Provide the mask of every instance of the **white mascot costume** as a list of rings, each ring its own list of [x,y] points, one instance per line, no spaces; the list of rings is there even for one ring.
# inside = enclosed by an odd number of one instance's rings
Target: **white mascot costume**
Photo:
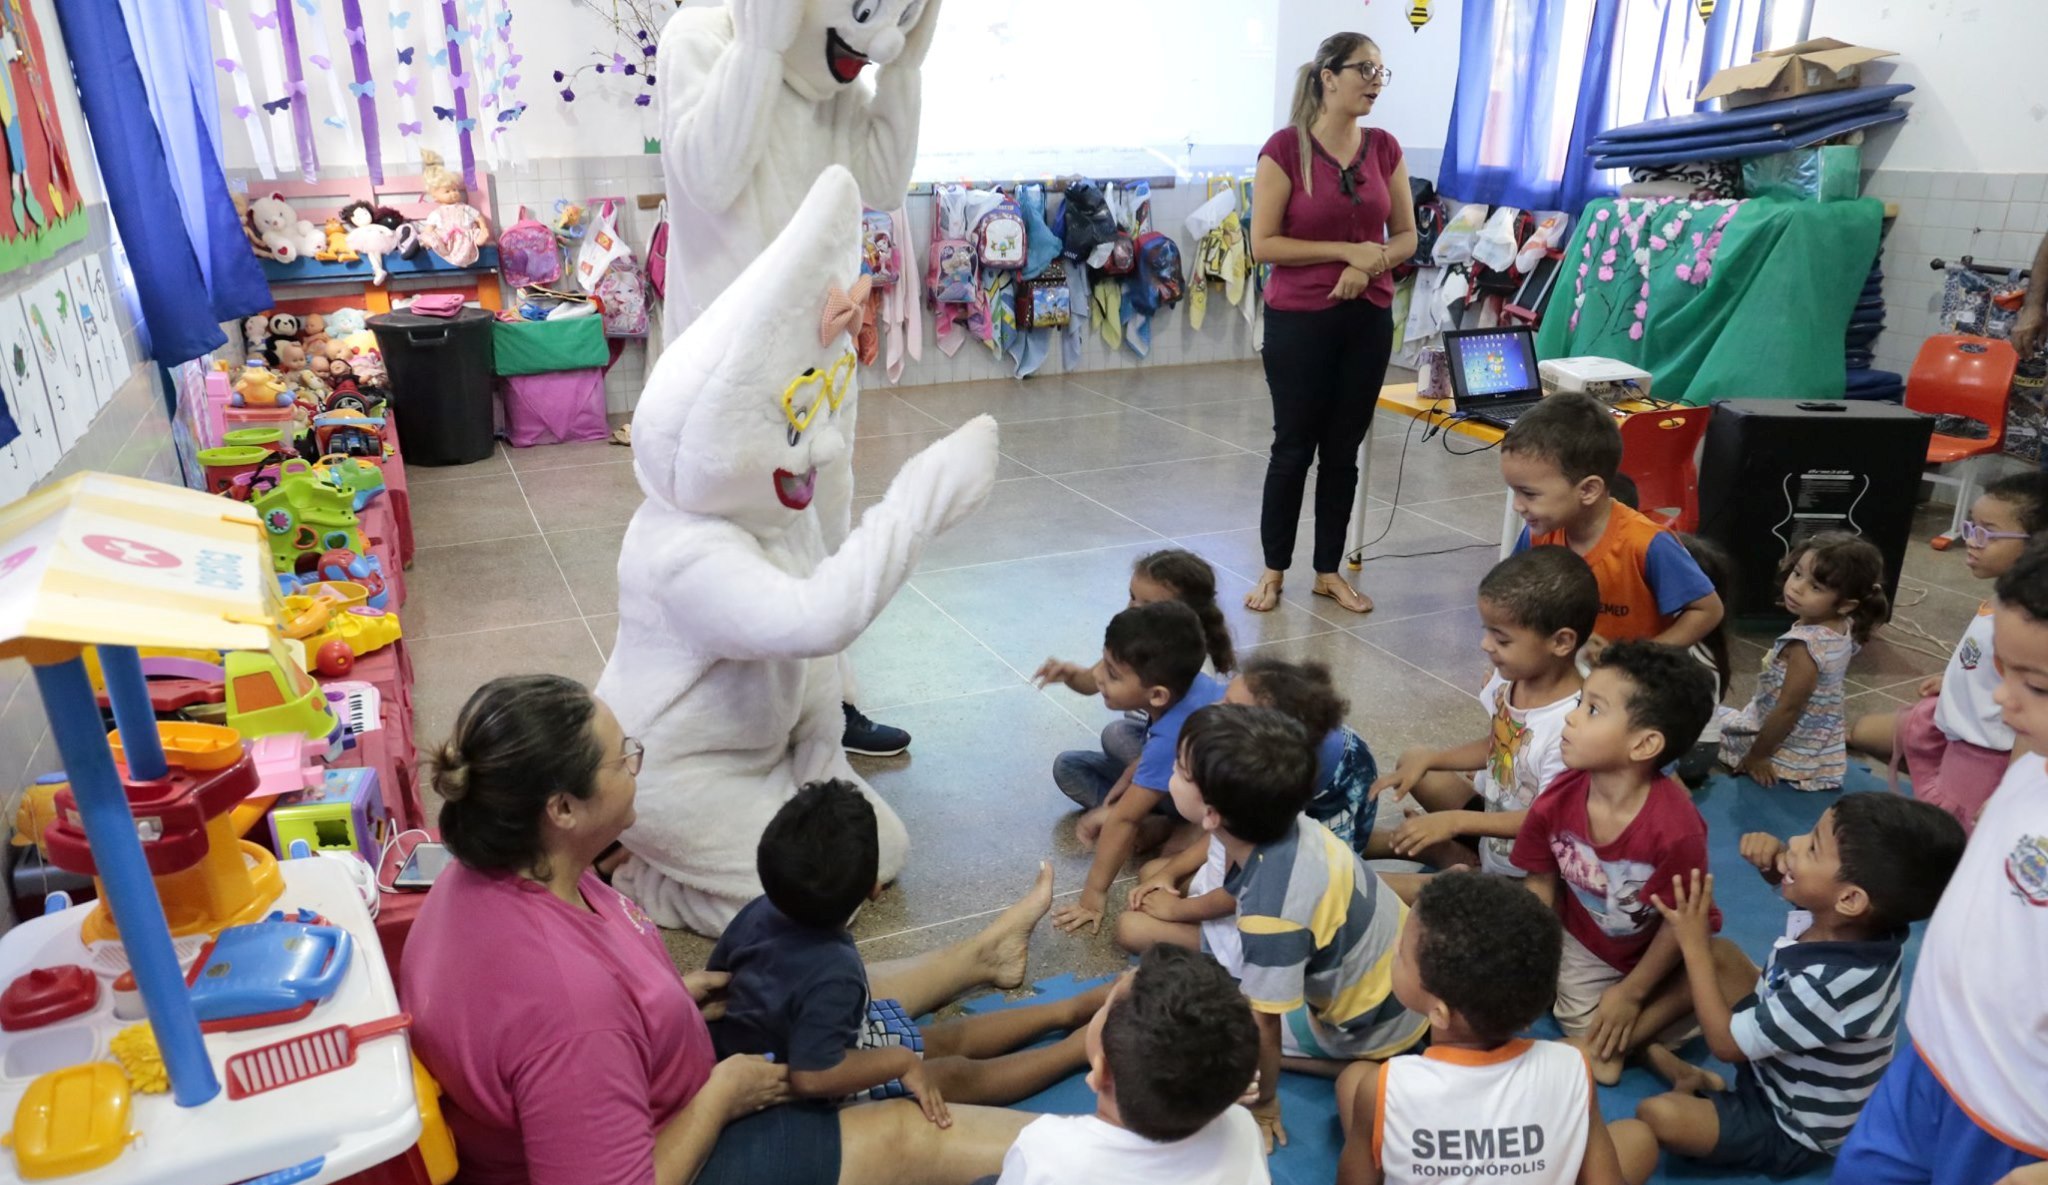
[[[672,342],[779,233],[821,172],[832,163],[849,168],[868,204],[889,211],[904,203],[919,139],[920,71],[936,24],[940,0],[730,0],[722,7],[680,9],[663,29],[658,53],[664,170],[673,223],[662,330]],[[870,63],[877,68],[872,84],[860,77]]]
[[[843,753],[838,655],[869,626],[912,571],[927,541],[978,508],[991,489],[998,458],[996,423],[980,416],[910,459],[856,529],[837,538],[813,502],[845,504],[852,484],[850,425],[858,392],[853,340],[860,300],[860,197],[850,172],[826,168],[781,234],[661,357],[645,388],[636,419],[634,467],[646,497],[627,531],[619,564],[621,613],[616,645],[596,691],[646,748],[634,826],[623,837],[631,856],[614,878],[660,925],[716,934],[759,889],[754,860],[759,836],[778,807],[806,781],[837,777],[862,786],[877,808],[883,880],[903,867],[909,839],[900,819],[855,774]]]

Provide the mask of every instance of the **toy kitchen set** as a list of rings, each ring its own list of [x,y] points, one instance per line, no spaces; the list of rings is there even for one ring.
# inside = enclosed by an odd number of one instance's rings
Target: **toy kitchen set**
[[[74,905],[53,893],[46,912],[0,935],[0,1181],[62,1181],[88,1185],[285,1185],[330,1182],[432,1185],[453,1174],[431,1083],[416,1067],[371,912],[378,891],[361,858],[319,849],[362,849],[374,825],[364,805],[379,799],[360,771],[322,771],[309,756],[326,738],[263,727],[259,709],[220,725],[156,719],[164,681],[145,679],[145,653],[217,651],[233,678],[237,658],[274,652],[283,607],[256,512],[205,494],[89,473],[69,479],[0,511],[0,657],[23,657],[32,668],[66,778],[37,788],[25,810],[43,817],[37,845],[50,867],[90,879],[98,899]],[[250,804],[268,789],[310,808],[271,822],[283,859],[248,838]],[[287,708],[297,684],[286,679],[275,696]]]

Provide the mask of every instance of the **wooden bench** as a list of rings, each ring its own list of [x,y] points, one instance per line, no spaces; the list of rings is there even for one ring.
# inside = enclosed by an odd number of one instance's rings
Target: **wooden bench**
[[[502,292],[498,279],[498,252],[494,241],[481,247],[478,261],[466,267],[454,267],[424,247],[410,260],[386,256],[387,285],[374,285],[372,266],[366,258],[352,263],[323,261],[305,255],[289,264],[262,258],[261,267],[274,291],[283,288],[347,286],[346,291],[279,299],[278,308],[303,313],[323,313],[359,305],[372,315],[391,311],[391,290],[398,289],[414,295],[436,292],[455,292],[494,312],[502,307]],[[422,175],[388,175],[383,185],[375,185],[366,177],[325,179],[318,181],[248,179],[251,198],[276,194],[292,205],[298,217],[319,226],[356,200],[395,208],[411,221],[424,218],[436,204],[424,196]],[[469,202],[487,214],[494,209],[494,181],[488,172],[480,170]]]

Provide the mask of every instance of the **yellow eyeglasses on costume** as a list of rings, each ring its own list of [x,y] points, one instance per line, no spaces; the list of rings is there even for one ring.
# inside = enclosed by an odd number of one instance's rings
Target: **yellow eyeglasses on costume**
[[[852,387],[857,361],[855,353],[848,350],[824,371],[811,370],[792,381],[782,395],[782,409],[788,423],[797,432],[806,431],[814,421],[821,403],[836,411]]]

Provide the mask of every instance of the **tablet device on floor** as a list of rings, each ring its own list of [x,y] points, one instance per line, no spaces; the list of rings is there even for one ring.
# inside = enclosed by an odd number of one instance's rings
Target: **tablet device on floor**
[[[445,845],[434,842],[422,842],[415,847],[404,862],[392,883],[394,888],[407,891],[427,891],[438,876],[452,862],[452,857]]]

